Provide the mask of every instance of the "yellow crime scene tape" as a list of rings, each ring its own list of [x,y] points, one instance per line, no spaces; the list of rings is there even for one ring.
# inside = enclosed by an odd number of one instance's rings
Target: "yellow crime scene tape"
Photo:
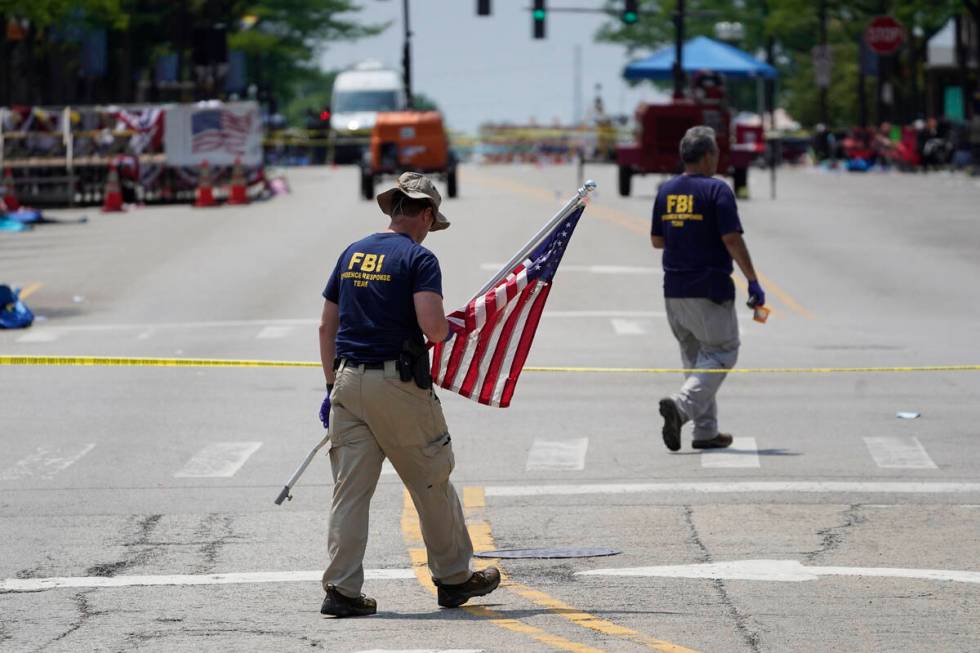
[[[76,356],[0,356],[0,366],[119,367],[181,367],[230,368],[320,368],[322,363],[313,361],[297,361],[179,358],[111,357]],[[980,365],[933,365],[928,366],[870,367],[828,367],[796,368],[792,367],[717,369],[649,368],[610,367],[530,366],[524,368],[524,372],[553,373],[624,374],[673,374],[696,373],[761,374],[819,374],[866,373],[958,372],[980,371]]]

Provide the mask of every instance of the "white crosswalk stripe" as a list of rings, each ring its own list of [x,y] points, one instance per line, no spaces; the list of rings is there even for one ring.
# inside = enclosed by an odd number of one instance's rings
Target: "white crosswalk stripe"
[[[53,330],[37,329],[33,329],[20,336],[15,341],[19,343],[31,343],[54,342],[61,336],[58,332]]]
[[[644,335],[648,332],[642,322],[635,320],[619,318],[615,318],[610,320],[612,326],[616,334],[619,336]]]
[[[709,468],[760,468],[760,462],[758,454],[758,449],[755,438],[749,437],[735,437],[731,446],[724,449],[707,449],[702,451],[701,460],[702,467]]]
[[[564,440],[543,440],[535,439],[529,453],[526,465],[526,471],[541,471],[545,470],[572,471],[584,469],[588,443],[588,438],[579,438]]]
[[[293,331],[293,327],[289,326],[265,326],[256,336],[257,339],[280,339],[286,337]]]
[[[10,467],[0,472],[0,480],[16,480],[32,478],[49,479],[77,462],[95,448],[96,443],[87,443],[48,447],[40,447],[32,454],[20,460]]]
[[[218,442],[206,446],[191,458],[174,476],[178,478],[214,478],[234,476],[250,457],[262,446],[262,442]]]
[[[879,437],[865,437],[864,440],[867,447],[878,467],[888,469],[937,469],[936,465],[917,438],[913,437],[883,436]]]

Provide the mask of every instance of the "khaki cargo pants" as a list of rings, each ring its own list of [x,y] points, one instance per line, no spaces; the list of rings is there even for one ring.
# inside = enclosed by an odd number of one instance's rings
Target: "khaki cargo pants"
[[[364,578],[363,561],[368,537],[369,505],[378,481],[383,461],[387,457],[404,483],[419,514],[421,530],[428,554],[428,566],[433,577],[448,584],[464,583],[471,576],[470,563],[473,551],[458,495],[449,480],[454,463],[451,441],[440,403],[432,390],[422,390],[412,382],[401,382],[393,361],[388,361],[384,370],[365,370],[363,366],[340,366],[333,391],[330,419],[330,456],[334,485],[328,540],[329,565],[323,576],[323,586],[334,585],[344,595],[355,597],[360,594]]]

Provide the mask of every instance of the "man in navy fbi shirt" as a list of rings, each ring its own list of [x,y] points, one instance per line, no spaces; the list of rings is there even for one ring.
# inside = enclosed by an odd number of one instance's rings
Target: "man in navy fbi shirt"
[[[456,608],[473,597],[489,594],[500,584],[500,573],[494,566],[474,573],[471,569],[472,546],[457,493],[449,480],[454,464],[451,440],[441,406],[426,374],[429,364],[424,337],[435,343],[448,339],[452,333],[443,308],[441,271],[435,254],[420,245],[429,232],[449,228],[450,222],[439,211],[441,197],[429,178],[408,171],[400,176],[396,187],[376,196],[381,210],[391,218],[388,228],[349,245],[341,255],[323,293],[325,300],[319,328],[320,354],[328,391],[319,414],[330,435],[330,456],[334,486],[328,538],[329,565],[321,579],[326,594],[320,613],[340,617],[374,615],[377,601],[361,594],[364,579],[363,562],[368,536],[369,507],[385,458],[389,459],[408,490],[417,511],[440,607]]]
[[[667,318],[671,329],[679,344],[684,368],[691,370],[729,370],[735,365],[740,344],[738,324],[734,305],[733,258],[747,279],[750,305],[760,307],[765,304],[765,295],[759,283],[745,242],[733,192],[725,182],[714,178],[719,156],[713,128],[697,125],[687,131],[678,148],[686,172],[662,184],[653,207],[651,241],[654,248],[663,249],[664,289]],[[686,374],[686,380],[678,392],[660,400],[659,411],[664,420],[662,431],[664,443],[670,451],[679,451],[681,427],[688,421],[693,422],[693,449],[726,448],[733,442],[732,435],[718,431],[716,395],[726,375],[723,371]]]

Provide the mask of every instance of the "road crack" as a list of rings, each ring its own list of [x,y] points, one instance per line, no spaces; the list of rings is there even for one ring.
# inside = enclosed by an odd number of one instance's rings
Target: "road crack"
[[[90,591],[77,593],[71,596],[78,614],[77,618],[69,624],[68,628],[38,650],[42,650],[47,647],[66,638],[83,627],[91,618],[102,613],[98,611],[93,610],[88,600],[88,596],[93,590],[88,590]]]
[[[234,520],[231,515],[223,515],[216,513],[210,513],[203,520],[195,532],[195,536],[204,542],[199,551],[203,559],[203,563],[197,567],[197,573],[208,573],[215,568],[220,551],[229,541],[241,538],[234,534],[233,524]]]
[[[842,523],[816,531],[820,539],[820,546],[815,550],[804,554],[807,562],[812,563],[816,562],[818,558],[825,554],[835,551],[842,545],[848,532],[852,528],[865,522],[866,518],[861,514],[862,506],[858,504],[852,504],[842,513]]]
[[[741,612],[732,599],[727,589],[724,579],[712,579],[712,584],[721,602],[725,607],[736,626],[737,630],[745,643],[753,653],[760,653],[760,635],[750,627],[750,616]],[[688,543],[696,549],[701,563],[713,563],[713,557],[701,538],[694,521],[693,508],[686,504],[683,508],[684,519],[688,530]]]
[[[125,570],[145,563],[159,552],[159,547],[148,546],[150,536],[162,518],[163,514],[154,514],[145,517],[137,523],[137,533],[135,537],[122,545],[128,547],[133,547],[141,549],[132,555],[128,555],[121,560],[109,563],[100,564],[89,567],[84,574],[89,576],[112,577]]]

